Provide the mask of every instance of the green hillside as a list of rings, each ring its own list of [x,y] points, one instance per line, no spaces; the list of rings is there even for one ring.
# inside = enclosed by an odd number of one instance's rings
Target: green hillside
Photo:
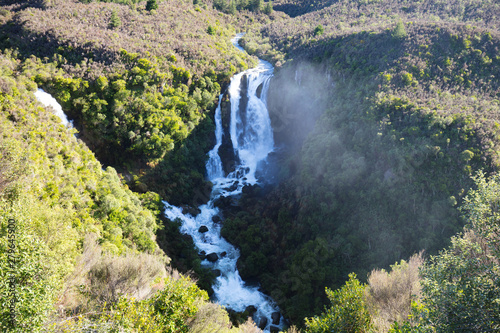
[[[223,232],[226,238],[234,240],[242,250],[241,273],[248,278],[258,278],[291,318],[300,325],[302,317],[319,313],[327,299],[323,287],[339,287],[353,270],[363,282],[373,268],[384,268],[421,250],[433,255],[449,244],[450,237],[462,230],[464,222],[456,208],[462,204],[464,196],[474,184],[470,177],[480,168],[490,175],[498,171],[499,83],[499,61],[498,4],[491,2],[375,2],[341,1],[300,16],[266,25],[245,37],[245,44],[250,51],[274,61],[280,68],[272,85],[269,103],[277,140],[288,149],[282,158],[282,181],[270,194],[244,197],[242,208],[226,221]],[[297,7],[307,2],[296,2]]]
[[[203,269],[191,238],[180,234],[178,223],[161,217],[162,200],[187,207],[200,203],[199,193],[207,193],[211,184],[204,179],[206,154],[215,144],[213,114],[219,94],[224,91],[233,75],[257,64],[257,56],[276,65],[267,100],[277,147],[275,184],[251,188],[224,215],[222,235],[240,249],[239,271],[244,279],[257,280],[278,305],[291,325],[287,332],[482,332],[499,330],[498,180],[500,135],[500,5],[494,1],[459,0],[447,1],[299,1],[121,0],[109,1],[48,0],[4,1],[0,1],[0,318],[2,331],[65,332],[92,330],[100,332],[259,332],[245,314],[230,314],[208,300],[214,273]],[[53,94],[76,126],[68,130],[33,98],[38,86]],[[247,32],[241,43],[251,55],[240,52],[229,41],[238,32]],[[15,302],[16,322],[11,319]],[[183,277],[177,269],[195,278]]]

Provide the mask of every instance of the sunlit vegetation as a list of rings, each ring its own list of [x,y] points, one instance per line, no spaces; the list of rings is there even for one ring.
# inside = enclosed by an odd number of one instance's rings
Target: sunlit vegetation
[[[236,32],[248,31],[242,42],[248,52],[273,62],[277,70],[267,100],[280,153],[279,185],[262,190],[254,189],[241,197],[240,205],[224,213],[223,235],[240,248],[239,271],[244,278],[257,279],[293,325],[287,332],[446,332],[499,330],[498,176],[500,135],[498,3],[492,0],[415,1],[247,0],[108,0],[1,1],[0,5],[0,322],[2,331],[101,332],[259,332],[251,320],[234,329],[226,311],[207,300],[214,274],[204,270],[191,238],[182,236],[176,221],[161,221],[162,199],[178,205],[204,203],[211,188],[204,178],[206,153],[213,145],[213,111],[218,97],[234,74],[256,64],[256,58],[236,50],[229,40]],[[54,94],[78,129],[66,129],[32,97],[38,85]],[[9,262],[8,218],[16,220],[16,263]],[[9,320],[10,281],[15,281],[17,325]],[[193,271],[198,284],[174,270],[170,264],[184,272]]]
[[[122,184],[115,170],[110,167],[104,169],[84,143],[75,137],[76,131],[63,126],[58,118],[36,101],[33,93],[37,87],[34,78],[40,73],[54,70],[33,60],[19,61],[15,52],[1,52],[0,57],[0,292],[1,307],[0,318],[2,332],[70,332],[90,330],[98,332],[122,331],[135,332],[178,332],[199,331],[200,327],[210,327],[219,332],[240,331],[232,328],[227,312],[219,306],[208,302],[208,295],[193,282],[168,266],[170,260],[157,246],[155,233],[161,225],[159,216],[162,205],[158,195],[151,192],[135,194]],[[242,331],[253,329],[251,324],[242,325]],[[8,227],[9,220],[14,221],[14,229]],[[14,296],[13,311],[9,307]],[[15,314],[15,321],[11,320],[11,313]]]
[[[208,116],[213,109],[222,85],[226,84],[234,73],[255,64],[255,60],[234,48],[230,41],[236,30],[246,22],[240,18],[236,19],[207,7],[202,10],[193,10],[193,4],[155,2],[157,8],[146,10],[143,2],[116,3],[65,1],[47,1],[41,6],[25,7],[5,6],[17,14],[9,17],[9,24],[3,26],[2,46],[19,48],[21,56],[37,55],[37,66],[50,62],[50,70],[43,69],[36,78],[37,83],[53,93],[80,130],[82,138],[103,163],[136,176],[140,181],[130,183],[134,189],[143,191],[144,185],[152,186],[170,201],[177,202],[187,195],[185,184],[189,185],[189,193],[198,184],[203,183],[203,168],[189,164],[181,166],[188,172],[179,172],[186,182],[177,182],[168,170],[180,160],[172,150],[179,150],[190,133],[201,123],[211,122]],[[164,174],[168,181],[161,182],[150,174]],[[18,35],[18,29],[24,29],[24,36]],[[161,170],[154,170],[161,161]],[[254,18],[246,14],[249,23]],[[190,24],[193,20],[204,24]],[[150,20],[153,11],[155,23]]]

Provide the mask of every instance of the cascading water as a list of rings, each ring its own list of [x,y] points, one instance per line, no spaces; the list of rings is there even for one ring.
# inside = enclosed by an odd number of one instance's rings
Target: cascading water
[[[222,215],[214,203],[218,198],[240,195],[244,186],[257,184],[256,172],[259,168],[259,164],[265,161],[269,153],[273,151],[274,146],[273,133],[266,103],[267,92],[270,79],[273,74],[273,66],[267,62],[260,60],[257,67],[236,75],[231,80],[229,91],[231,107],[229,133],[223,132],[221,105],[223,94],[219,97],[219,104],[215,112],[216,136],[216,144],[209,154],[209,159],[206,166],[208,179],[214,184],[209,202],[199,207],[200,213],[195,217],[189,214],[183,214],[181,208],[166,204],[165,214],[170,220],[180,219],[182,223],[181,232],[191,235],[195,244],[199,251],[208,254],[203,264],[221,272],[213,287],[215,301],[224,306],[238,312],[245,311],[248,306],[254,306],[257,310],[253,317],[256,322],[264,327],[264,331],[270,331],[272,325],[282,329],[282,319],[277,316],[278,308],[269,297],[260,292],[256,286],[249,286],[240,277],[236,264],[239,257],[239,251],[220,235],[221,226],[212,217]],[[238,161],[233,172],[225,174],[219,152],[224,136],[229,134]],[[242,35],[238,35],[232,42],[241,50],[237,42]],[[274,325],[271,317],[274,312]]]
[[[42,89],[39,88],[35,93],[35,96],[39,102],[43,104],[46,107],[52,107],[56,116],[60,118],[63,125],[67,127],[71,127],[73,124],[72,122],[68,120],[66,115],[63,111],[61,106],[54,97],[47,93]]]

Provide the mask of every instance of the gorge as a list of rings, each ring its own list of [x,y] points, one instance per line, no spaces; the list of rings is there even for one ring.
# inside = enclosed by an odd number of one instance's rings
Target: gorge
[[[236,266],[239,255],[239,250],[226,241],[220,234],[221,227],[220,223],[222,212],[217,206],[217,200],[230,198],[235,201],[246,186],[259,183],[257,173],[274,147],[273,134],[266,104],[267,91],[273,72],[272,65],[261,59],[257,67],[235,75],[231,80],[228,90],[230,98],[230,119],[228,128],[222,128],[221,102],[224,92],[219,99],[219,104],[215,112],[216,134],[216,144],[210,152],[206,166],[208,179],[214,184],[209,202],[200,206],[198,215],[189,213],[178,207],[172,206],[165,202],[166,206],[165,215],[172,221],[179,219],[182,223],[181,232],[191,236],[203,259],[203,264],[220,273],[213,287],[216,302],[230,309],[238,312],[249,311],[261,329],[276,331],[283,326],[277,307],[269,297],[260,292],[258,286],[251,286],[242,280]],[[229,137],[234,154],[234,170],[224,170],[219,151],[224,137]],[[232,42],[238,47],[237,42],[243,35],[239,34]]]

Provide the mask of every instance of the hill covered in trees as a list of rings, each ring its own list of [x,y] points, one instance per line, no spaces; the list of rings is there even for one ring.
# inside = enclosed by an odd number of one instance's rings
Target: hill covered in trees
[[[491,2],[416,2],[339,1],[290,19],[270,23],[244,37],[247,50],[275,62],[280,68],[271,86],[269,101],[276,138],[286,151],[282,156],[282,181],[273,191],[243,198],[242,209],[233,213],[225,222],[223,234],[237,243],[242,250],[241,273],[247,277],[258,278],[289,316],[300,323],[302,318],[320,312],[326,299],[323,286],[339,287],[353,270],[363,282],[373,268],[384,268],[421,250],[433,255],[449,244],[450,237],[463,229],[464,221],[457,209],[474,183],[470,177],[479,169],[494,175],[498,169],[498,112],[499,64],[498,4]],[[297,7],[307,2],[296,2]]]
[[[291,322],[307,332],[423,332],[490,331],[499,329],[497,210],[499,154],[499,5],[494,1],[289,1],[150,1],[0,0],[0,177],[2,330],[11,329],[9,278],[15,281],[18,300],[17,330],[69,332],[88,329],[142,332],[256,331],[251,322],[232,329],[228,314],[220,307],[207,301],[209,294],[171,268],[194,271],[200,286],[209,291],[213,274],[202,269],[191,239],[181,236],[176,223],[161,218],[162,199],[174,204],[194,205],[198,194],[210,186],[204,179],[206,153],[213,145],[213,110],[232,75],[256,64],[256,58],[237,51],[229,41],[236,32],[247,31],[242,44],[249,53],[272,61],[276,67],[268,98],[277,147],[276,158],[279,171],[276,184],[247,190],[238,204],[225,211],[222,234],[241,249],[239,268],[243,277],[258,280]],[[52,93],[75,122],[76,130],[68,130],[34,100],[33,93],[39,86]],[[13,264],[9,256],[9,235],[14,233],[20,257]]]

